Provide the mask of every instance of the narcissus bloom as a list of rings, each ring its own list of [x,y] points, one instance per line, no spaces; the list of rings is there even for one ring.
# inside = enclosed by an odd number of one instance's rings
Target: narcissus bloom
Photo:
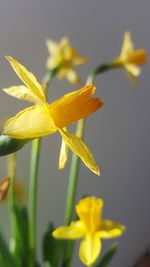
[[[8,94],[17,98],[36,103],[34,105],[21,111],[15,116],[5,122],[3,134],[10,136],[17,139],[31,139],[40,137],[52,134],[58,131],[61,135],[63,139],[66,144],[74,153],[78,155],[88,168],[92,170],[94,173],[99,174],[99,168],[96,163],[91,153],[87,147],[81,139],[72,134],[67,131],[65,127],[78,120],[87,117],[101,107],[102,107],[103,103],[100,99],[94,98],[92,96],[96,89],[93,85],[88,85],[79,90],[69,93],[65,95],[59,99],[49,105],[46,100],[45,95],[41,86],[37,81],[34,75],[18,62],[10,56],[7,58],[14,70],[25,85],[17,86],[13,86],[9,88],[3,90]]]
[[[95,262],[101,251],[102,244],[101,243],[101,239],[105,239],[114,238],[120,236],[124,230],[124,226],[115,222],[108,220],[102,220],[102,216],[103,200],[93,197],[87,197],[79,201],[79,202],[76,206],[76,212],[79,218],[79,220],[73,222],[68,226],[62,226],[56,229],[52,234],[54,238],[61,239],[66,239],[73,240],[77,239],[82,238],[79,251],[79,256],[82,262],[86,265],[90,265]]]
[[[79,82],[79,78],[75,70],[75,66],[86,63],[87,61],[87,59],[85,57],[81,56],[79,56],[76,49],[72,47],[68,39],[69,38],[62,38],[58,43],[48,39],[46,43],[47,45],[48,50],[50,54],[47,61],[47,68],[50,69],[58,69],[58,78],[62,79],[66,78],[70,82],[74,84],[78,83]]]
[[[127,73],[132,80],[135,81],[136,77],[137,77],[140,75],[141,71],[139,66],[145,64],[147,60],[147,55],[146,50],[142,49],[134,49],[134,46],[133,41],[132,41],[130,32],[125,32],[124,36],[123,43],[120,55],[114,62],[114,64],[118,65],[118,67],[123,67],[127,72]]]

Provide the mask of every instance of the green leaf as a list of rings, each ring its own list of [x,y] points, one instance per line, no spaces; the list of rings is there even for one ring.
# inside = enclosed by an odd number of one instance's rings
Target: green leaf
[[[15,236],[16,240],[13,241],[15,241],[15,245],[13,248],[12,252],[16,261],[18,264],[18,266],[24,267],[28,266],[28,258],[29,254],[28,243],[28,222],[27,209],[24,207],[20,207],[22,206],[15,205],[14,210],[15,214],[15,218],[14,218],[16,222],[15,225]]]
[[[43,263],[42,266],[43,267],[51,267],[50,263],[47,261]]]
[[[43,261],[49,263],[51,267],[56,267],[60,258],[60,247],[61,241],[59,240],[57,240],[52,237],[52,233],[54,230],[55,229],[53,223],[50,223],[48,228],[43,237],[42,250],[43,248]]]
[[[2,233],[0,233],[0,266],[11,267],[16,267],[15,263],[11,254],[9,251],[9,249],[2,235]]]
[[[95,263],[95,267],[106,267],[109,263],[115,254],[118,248],[118,244],[116,243],[114,243],[101,258],[99,262],[96,264]]]

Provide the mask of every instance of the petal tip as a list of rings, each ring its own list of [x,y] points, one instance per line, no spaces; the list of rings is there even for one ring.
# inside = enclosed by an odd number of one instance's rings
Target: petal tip
[[[91,170],[97,175],[100,176],[101,174],[99,167],[98,166],[94,169]]]
[[[8,55],[5,55],[5,57],[8,61],[12,61],[12,57]]]

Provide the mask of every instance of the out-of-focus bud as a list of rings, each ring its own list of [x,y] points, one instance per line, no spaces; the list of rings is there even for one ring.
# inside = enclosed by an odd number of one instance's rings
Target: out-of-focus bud
[[[10,187],[10,178],[6,177],[4,177],[0,182],[0,202],[4,202],[2,201],[6,200],[9,187]]]

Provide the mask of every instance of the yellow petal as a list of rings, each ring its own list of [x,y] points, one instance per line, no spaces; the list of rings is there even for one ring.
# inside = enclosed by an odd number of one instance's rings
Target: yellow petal
[[[69,69],[66,71],[66,75],[65,75],[69,82],[73,84],[78,84],[79,82],[79,78],[75,70],[71,69]]]
[[[13,86],[9,88],[4,88],[3,91],[9,95],[10,95],[19,99],[24,100],[31,102],[33,102],[37,104],[42,101],[40,100],[39,102],[39,98],[36,95],[32,93],[32,91],[25,86],[23,85],[19,86]]]
[[[49,53],[53,55],[55,55],[58,51],[58,43],[53,41],[54,40],[48,39],[46,41],[47,48]]]
[[[105,239],[113,238],[117,237],[121,235],[125,229],[126,228],[122,225],[117,223],[110,220],[106,220],[102,221],[101,229],[98,233],[99,237]]]
[[[57,75],[58,79],[62,80],[63,79],[66,77],[66,74],[68,70],[67,68],[63,67],[64,68],[60,68]]]
[[[96,235],[98,234],[87,234],[83,240],[82,240],[80,244],[79,255],[81,261],[86,265],[90,265],[94,263],[99,255],[101,251],[101,243],[100,238]]]
[[[134,50],[134,46],[132,41],[130,32],[125,32],[123,40],[123,43],[120,56],[124,58],[125,58]]]
[[[96,89],[92,84],[86,86],[81,89],[65,95],[61,98],[54,102],[49,106],[49,110],[51,115],[52,116],[57,127],[62,128],[82,118],[84,118],[88,116],[103,106],[103,102],[100,99],[92,97]]]
[[[89,169],[95,173],[95,174],[100,175],[100,171],[98,166],[95,161],[91,153],[87,147],[81,139],[72,134],[68,132],[63,130],[64,129],[58,129],[58,130],[62,136],[62,137],[68,146],[72,151],[74,153],[80,158]]]
[[[62,140],[60,152],[59,161],[59,169],[63,169],[65,166],[67,162],[68,158],[68,147],[63,139]]]
[[[78,216],[83,223],[84,223],[86,231],[89,232],[96,232],[98,228],[99,229],[101,225],[101,221],[103,204],[103,201],[104,200],[93,197],[88,197],[81,199],[77,205],[76,206],[76,211]]]
[[[58,239],[76,239],[81,238],[84,234],[84,229],[81,222],[79,221],[75,221],[77,222],[73,222],[70,226],[62,226],[58,228],[52,233],[53,237],[57,238]]]
[[[57,131],[57,129],[51,117],[50,116],[47,108],[40,105],[36,105],[31,107],[27,108],[20,112],[15,116],[8,120],[4,125],[4,130],[3,134],[11,136],[17,139],[30,139],[39,137],[51,134]]]
[[[34,75],[30,72],[22,65],[16,60],[9,56],[6,57],[6,58],[9,62],[16,73],[19,77],[30,90],[35,97],[39,99],[40,102],[44,103],[46,102],[45,97],[43,90],[41,86],[37,81]]]
[[[137,77],[140,75],[141,71],[139,67],[133,64],[125,64],[125,66],[124,66],[127,72],[132,75],[132,76]]]
[[[59,45],[60,51],[62,55],[65,59],[69,59],[68,58],[70,59],[71,53],[72,48],[68,38],[67,37],[63,37],[60,42]]]

